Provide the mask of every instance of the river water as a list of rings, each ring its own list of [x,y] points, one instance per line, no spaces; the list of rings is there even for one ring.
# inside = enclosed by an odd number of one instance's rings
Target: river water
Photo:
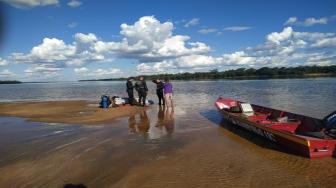
[[[37,123],[18,118],[0,117],[0,187],[61,187],[67,183],[82,184],[91,187],[253,187],[271,186],[278,187],[334,187],[336,183],[336,158],[328,158],[313,160],[294,155],[252,134],[223,123],[221,116],[212,105],[218,96],[223,96],[310,116],[320,118],[335,110],[336,104],[336,78],[314,78],[309,79],[240,80],[202,81],[187,81],[173,82],[175,105],[175,111],[162,109],[155,105],[146,112],[123,118],[110,124],[90,126]],[[32,83],[0,86],[0,102],[17,101],[82,100],[98,101],[102,94],[125,96],[125,82],[65,82],[60,83]],[[157,102],[154,83],[147,81],[150,90],[148,98]]]

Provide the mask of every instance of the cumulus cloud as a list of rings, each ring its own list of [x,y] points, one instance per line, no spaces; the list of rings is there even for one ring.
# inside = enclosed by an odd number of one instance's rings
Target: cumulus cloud
[[[0,77],[6,78],[13,77],[16,75],[17,74],[15,74],[9,70],[7,69],[3,69],[5,70],[0,71]]]
[[[202,29],[198,30],[199,33],[204,34],[213,33],[218,31],[218,29],[212,28],[204,28],[206,29]]]
[[[144,16],[134,23],[130,25],[125,23],[120,25],[121,29],[120,34],[122,37],[121,41],[104,41],[98,38],[95,34],[91,33],[86,34],[80,33],[74,34],[74,43],[66,44],[63,40],[55,38],[44,38],[41,44],[36,46],[28,53],[14,53],[10,56],[13,61],[27,63],[36,64],[53,63],[56,67],[63,68],[69,66],[84,66],[89,63],[109,61],[114,58],[122,58],[135,59],[141,62],[159,62],[168,59],[176,58],[189,55],[198,54],[203,54],[211,51],[210,47],[201,42],[191,42],[189,36],[183,35],[173,35],[174,28],[172,22],[164,22],[162,23],[153,16]]]
[[[216,57],[211,56],[207,55],[194,55],[184,56],[173,60],[169,60],[155,63],[151,65],[144,63],[137,65],[137,71],[143,73],[162,73],[167,71],[172,72],[172,70],[178,70],[182,69],[187,70],[194,69],[209,68],[225,66],[231,66],[248,65],[253,64],[255,59],[254,57],[250,57],[242,51],[240,51],[230,54],[223,54],[222,56]]]
[[[317,18],[311,17],[304,19],[306,20],[301,21],[296,17],[291,17],[283,24],[286,25],[293,25],[309,27],[310,26],[327,24],[331,21],[335,20],[335,15],[328,17]]]
[[[57,5],[59,4],[59,1],[57,0],[1,0],[4,2],[14,7],[19,8],[30,8],[38,6],[42,6]]]
[[[245,67],[244,68],[250,67],[275,66],[288,66],[311,65],[331,65],[336,64],[336,47],[335,43],[336,33],[302,32],[294,31],[291,27],[287,27],[279,32],[273,32],[268,34],[264,43],[253,47],[248,47],[243,50],[230,53],[226,53],[219,56],[214,56],[202,54],[197,54],[180,57],[151,64],[142,63],[137,66],[137,71],[150,74],[156,73],[177,72],[181,70],[191,71],[196,70],[209,70],[215,68],[221,69]],[[323,50],[319,50],[319,48],[324,48]]]
[[[272,32],[272,33],[267,35],[267,40],[277,44],[280,44],[280,42],[288,39],[292,36],[293,30],[291,27],[288,27],[284,28],[282,32]]]
[[[141,62],[151,62],[160,61],[171,58],[174,58],[186,55],[207,53],[211,50],[209,46],[201,42],[188,42],[191,37],[184,35],[173,35],[173,24],[170,22],[166,22],[162,23],[153,16],[144,16],[132,25],[122,24],[120,33],[124,38],[119,42],[106,42],[100,41],[95,44],[94,49],[98,52],[110,52],[119,57],[124,58],[131,58],[136,59]]]
[[[69,6],[73,8],[74,8],[78,7],[82,5],[82,2],[81,2],[77,0],[71,0],[66,4]]]
[[[245,31],[251,29],[251,27],[247,26],[230,26],[232,27],[227,27],[223,29],[223,31],[227,31],[236,32]]]
[[[17,62],[23,62],[41,64],[45,63],[58,62],[62,63],[63,62],[67,61],[69,57],[73,56],[75,53],[76,49],[73,45],[69,45],[65,44],[63,40],[61,40],[54,38],[44,38],[41,44],[38,45],[32,48],[32,49],[29,54],[17,53],[13,53],[11,58]]]
[[[242,67],[283,66],[291,66],[317,64],[325,65],[330,64],[335,64],[336,50],[335,40],[336,34],[331,32],[327,33],[315,32],[300,32],[296,31],[291,27],[286,27],[279,31],[267,34],[263,43],[237,51],[214,56],[209,53],[213,50],[206,44],[199,41],[192,41],[189,35],[174,35],[174,25],[171,21],[161,22],[153,16],[145,16],[131,24],[123,23],[120,27],[120,39],[116,41],[106,41],[93,33],[77,33],[73,36],[74,40],[70,43],[65,43],[63,40],[55,38],[44,38],[41,43],[32,48],[28,53],[13,53],[5,60],[1,59],[0,63],[6,62],[27,63],[30,67],[24,71],[28,75],[41,75],[56,76],[60,74],[64,68],[71,67],[78,76],[83,77],[112,77],[122,75],[128,76],[131,71],[122,73],[120,69],[99,69],[91,70],[85,67],[90,63],[103,62],[112,62],[113,59],[124,58],[134,60],[139,63],[135,68],[138,73],[161,73],[186,71],[195,70],[207,70],[215,68],[222,69]]]
[[[198,18],[194,18],[192,19],[185,24],[184,27],[189,27],[198,25],[200,23],[200,19]]]

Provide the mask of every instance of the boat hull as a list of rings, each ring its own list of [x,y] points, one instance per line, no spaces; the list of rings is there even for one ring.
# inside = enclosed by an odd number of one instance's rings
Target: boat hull
[[[266,126],[250,120],[245,116],[238,113],[233,113],[220,109],[217,102],[215,104],[223,116],[225,120],[233,125],[246,130],[253,133],[281,146],[292,153],[306,157],[311,158],[330,157],[336,155],[335,149],[336,145],[336,139],[320,139],[299,135],[292,132],[281,130],[276,129],[271,126]]]

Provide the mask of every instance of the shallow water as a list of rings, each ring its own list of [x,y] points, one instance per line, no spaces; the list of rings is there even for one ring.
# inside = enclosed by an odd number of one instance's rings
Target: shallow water
[[[82,184],[91,187],[250,187],[333,187],[336,183],[336,158],[328,158],[311,160],[292,154],[252,134],[223,123],[220,115],[213,107],[214,100],[220,95],[236,98],[255,103],[320,118],[332,111],[336,104],[336,78],[321,78],[317,79],[302,79],[231,81],[174,82],[176,107],[174,111],[162,109],[155,105],[145,112],[120,119],[110,124],[93,126],[51,124],[30,122],[20,118],[0,117],[0,187],[61,187],[67,183]],[[37,100],[71,100],[75,99],[96,100],[103,93],[123,96],[124,82],[82,82],[78,83],[65,83],[6,85],[0,87],[0,101]],[[151,94],[156,88],[148,82]],[[150,94],[148,98],[156,100],[155,95]]]

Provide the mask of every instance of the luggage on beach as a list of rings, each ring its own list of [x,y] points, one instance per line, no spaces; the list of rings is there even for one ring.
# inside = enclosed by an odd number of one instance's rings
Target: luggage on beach
[[[113,96],[114,103],[118,105],[122,105],[127,104],[125,98],[123,98],[115,96],[114,98]]]
[[[130,102],[129,98],[124,98],[116,96],[110,97],[106,95],[103,95],[102,94],[100,103],[99,103],[101,108],[111,108],[118,107],[122,105],[130,104]],[[151,105],[155,103],[151,100],[146,100],[146,105]],[[134,101],[135,104],[137,104],[138,99],[135,100],[137,101]]]
[[[100,107],[102,108],[108,108],[111,102],[110,101],[109,96],[105,95],[104,95],[102,96],[101,97]]]

